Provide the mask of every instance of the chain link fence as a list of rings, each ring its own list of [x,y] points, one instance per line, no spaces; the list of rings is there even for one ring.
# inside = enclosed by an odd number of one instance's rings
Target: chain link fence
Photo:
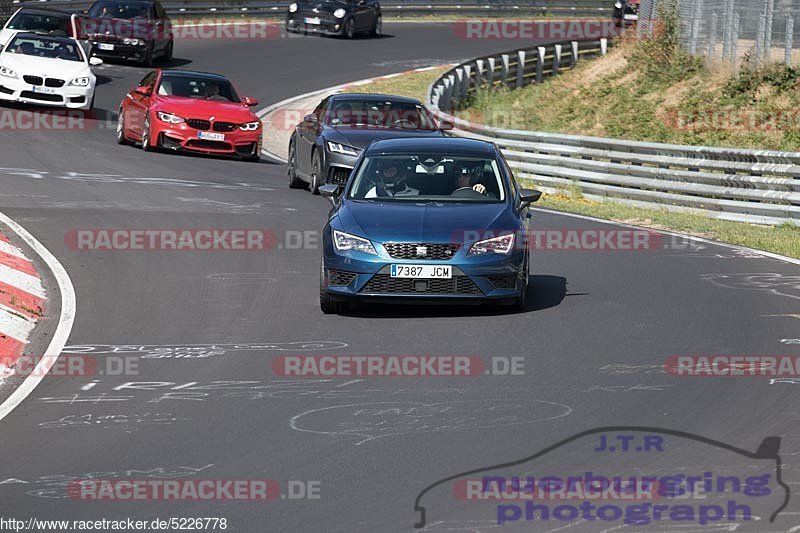
[[[642,0],[640,10],[640,24],[638,30],[640,38],[650,35],[657,28],[660,10],[673,4],[677,9],[680,45],[688,52],[706,57],[710,60],[724,60],[736,64],[746,56],[754,63],[769,61],[781,61],[787,64],[800,64],[800,0]]]

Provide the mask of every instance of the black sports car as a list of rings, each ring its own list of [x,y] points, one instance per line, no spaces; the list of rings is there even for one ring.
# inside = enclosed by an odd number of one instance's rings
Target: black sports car
[[[367,33],[373,36],[379,36],[382,32],[382,18],[380,5],[377,0],[297,0],[289,5],[287,14],[286,25],[287,31],[292,33],[303,32],[318,33],[352,38],[358,33]]]
[[[82,29],[92,46],[92,54],[103,58],[132,60],[149,67],[159,58],[168,61],[172,59],[174,42],[171,23],[164,8],[158,1],[148,0],[97,0],[87,12],[88,17],[81,21]]]
[[[442,137],[445,129],[452,129],[452,125],[438,123],[420,101],[411,98],[374,94],[343,93],[330,96],[324,99],[311,114],[307,115],[301,123],[297,124],[290,140],[288,152],[289,156],[288,171],[290,188],[309,188],[314,194],[318,194],[320,185],[327,184],[344,185],[362,152],[372,141],[404,137]]]

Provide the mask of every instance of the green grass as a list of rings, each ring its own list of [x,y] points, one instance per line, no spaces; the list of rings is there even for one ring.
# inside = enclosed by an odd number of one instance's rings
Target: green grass
[[[652,52],[641,45],[626,43],[605,57],[580,64],[576,69],[538,84],[519,89],[484,89],[475,93],[461,114],[485,117],[485,123],[501,127],[681,144],[800,151],[800,69],[777,64],[755,67],[744,64],[738,72],[728,72],[724,66],[706,66],[694,58],[684,57],[674,63],[649,63]]]
[[[536,206],[554,210],[585,215],[644,227],[669,230],[718,241],[767,251],[795,258],[800,258],[800,227],[787,224],[775,227],[713,219],[702,215],[647,208],[636,207],[614,202],[597,202],[576,198],[566,195],[544,195],[542,199]]]
[[[426,101],[427,91],[428,87],[444,72],[450,68],[449,66],[442,66],[421,72],[410,72],[392,78],[384,79],[379,79],[371,83],[348,88],[345,92],[366,92],[384,94],[391,94],[415,98],[423,102]]]

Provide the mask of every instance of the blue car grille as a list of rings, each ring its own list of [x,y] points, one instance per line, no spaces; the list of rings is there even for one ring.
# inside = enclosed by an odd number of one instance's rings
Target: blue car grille
[[[434,279],[424,280],[408,278],[393,278],[388,274],[378,274],[373,276],[361,290],[360,293],[383,294],[426,294],[479,295],[483,294],[470,278],[464,275],[454,276],[450,279]]]
[[[452,258],[460,248],[460,244],[440,243],[385,243],[383,246],[391,257],[397,259],[413,259],[436,260],[448,260]]]

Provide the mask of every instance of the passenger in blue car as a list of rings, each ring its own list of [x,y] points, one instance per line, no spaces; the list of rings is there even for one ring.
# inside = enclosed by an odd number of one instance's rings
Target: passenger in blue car
[[[389,160],[381,163],[381,168],[377,171],[377,175],[372,188],[367,191],[365,198],[419,196],[419,190],[409,187],[407,183],[407,177],[403,167],[392,160]]]

